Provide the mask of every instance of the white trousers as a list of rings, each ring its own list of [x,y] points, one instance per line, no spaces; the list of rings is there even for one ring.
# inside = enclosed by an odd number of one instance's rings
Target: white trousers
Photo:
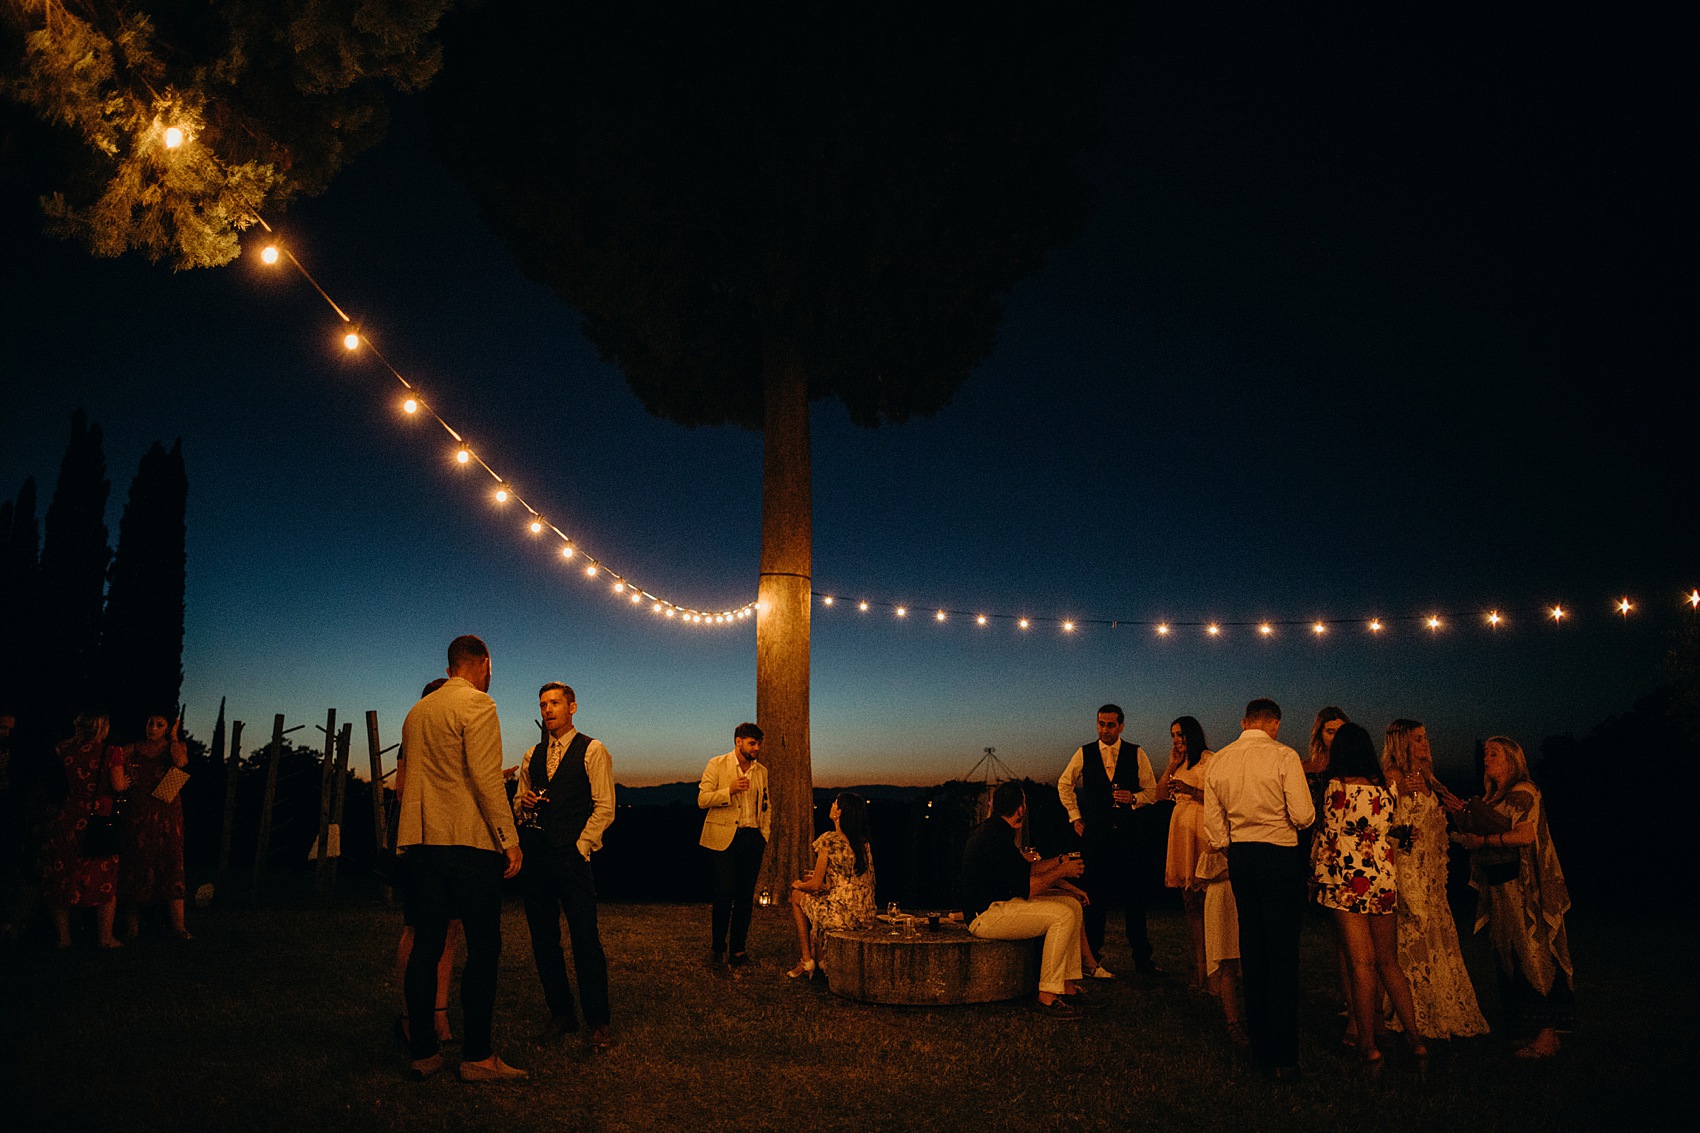
[[[995,903],[977,917],[968,928],[971,934],[980,938],[1014,940],[1044,936],[1038,989],[1043,993],[1064,994],[1066,981],[1081,979],[1080,941],[1082,926],[1082,906],[1076,898],[1059,894],[1030,899],[1017,898]]]

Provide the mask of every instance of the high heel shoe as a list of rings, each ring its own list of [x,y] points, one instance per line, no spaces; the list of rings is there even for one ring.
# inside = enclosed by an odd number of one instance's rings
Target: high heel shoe
[[[817,969],[817,963],[812,959],[800,960],[798,965],[786,973],[788,978],[794,978],[803,977],[812,980]]]
[[[1384,1057],[1380,1051],[1372,1048],[1369,1052],[1361,1055],[1360,1068],[1364,1076],[1372,1078],[1378,1077],[1385,1063]]]

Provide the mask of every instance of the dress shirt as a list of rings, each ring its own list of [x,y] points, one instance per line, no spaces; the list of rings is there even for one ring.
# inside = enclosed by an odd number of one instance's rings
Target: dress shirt
[[[1224,850],[1231,843],[1260,842],[1289,847],[1297,846],[1297,829],[1311,825],[1316,815],[1298,754],[1260,729],[1245,729],[1237,740],[1218,750],[1210,761],[1205,775],[1203,829],[1211,849]]]
[[[1109,746],[1097,740],[1076,750],[1058,781],[1058,794],[1071,822],[1080,820],[1081,816],[1077,801],[1078,784],[1083,773],[1085,752],[1091,747],[1101,759],[1106,775],[1112,783],[1117,782],[1116,773],[1123,741],[1119,739]],[[1137,757],[1139,789],[1135,793],[1134,807],[1157,802],[1157,781],[1145,751],[1137,745],[1132,745]],[[1125,783],[1122,789],[1129,789]]]
[[[584,765],[590,783],[593,800],[593,811],[576,841],[578,852],[588,861],[591,854],[602,849],[602,835],[615,818],[615,787],[611,765],[611,755],[600,740],[590,739],[584,755]],[[575,726],[559,737],[551,737],[546,754],[546,775],[552,778],[566,749],[578,732]],[[530,782],[530,754],[521,760],[516,795],[533,789]]]
[[[750,828],[760,830],[762,825],[760,819],[758,791],[751,789],[732,795],[732,804],[737,814],[737,825],[742,828]],[[740,768],[740,774],[748,776],[751,768]],[[752,776],[752,788],[754,784]]]

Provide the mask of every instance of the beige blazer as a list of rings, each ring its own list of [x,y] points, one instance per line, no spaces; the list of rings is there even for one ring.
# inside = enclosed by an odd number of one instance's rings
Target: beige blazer
[[[708,761],[699,784],[698,806],[707,810],[699,843],[712,850],[725,850],[732,844],[737,828],[738,810],[733,801],[730,788],[740,773],[736,752],[729,752]],[[750,767],[747,773],[759,816],[760,832],[764,840],[770,840],[770,826],[771,812],[769,804],[767,770],[763,763],[756,761]]]
[[[499,851],[519,844],[502,774],[503,750],[495,701],[464,678],[455,677],[415,704],[403,723],[403,749],[407,763],[396,842],[398,848],[417,844],[462,846]]]

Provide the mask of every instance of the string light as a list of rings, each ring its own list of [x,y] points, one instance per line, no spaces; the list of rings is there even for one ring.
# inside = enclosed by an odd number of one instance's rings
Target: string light
[[[1685,600],[1692,608],[1700,609],[1700,588],[1692,591]]]
[[[985,615],[981,614],[976,616],[976,624],[983,626],[987,624],[988,620]]]
[[[1489,612],[1486,619],[1490,627],[1497,628],[1503,620],[1501,614],[1496,610]]]
[[[907,616],[907,608],[900,606],[896,608],[895,613],[897,617],[902,618]]]
[[[1212,636],[1219,636],[1220,632],[1220,628],[1217,624],[1212,624],[1207,627],[1207,633]]]
[[[1432,631],[1438,631],[1441,627],[1442,623],[1440,617],[1431,615],[1426,620],[1427,627]]]
[[[350,332],[343,337],[343,344],[346,349],[350,351],[358,350],[361,340],[359,333]]]
[[[1626,619],[1628,615],[1634,607],[1629,598],[1625,595],[1616,605],[1617,612]]]
[[[404,412],[410,415],[416,414],[419,408],[419,404],[417,400],[411,397],[404,400],[402,407]]]
[[[569,545],[561,547],[561,556],[565,559],[571,559],[575,552],[573,547]]]
[[[494,494],[495,501],[500,504],[505,504],[510,499],[510,491],[504,486],[497,488]]]
[[[1566,616],[1566,612],[1561,605],[1554,605],[1549,611],[1549,615],[1557,624]]]
[[[179,127],[173,126],[165,129],[163,139],[165,147],[173,150],[181,147],[185,140],[184,132]]]
[[[461,465],[465,465],[469,463],[471,459],[471,454],[467,449],[463,448],[457,451],[455,455],[456,462]]]
[[[542,533],[544,526],[542,522],[538,520],[533,520],[529,525],[530,532],[534,535],[538,535]]]
[[[1026,618],[1020,618],[1018,624],[1020,629],[1025,630],[1029,628],[1029,620]]]
[[[834,600],[832,596],[828,595],[822,598],[822,605],[831,607],[834,603]]]
[[[946,621],[946,614],[944,610],[940,609],[935,614],[935,620],[942,623],[942,622]]]
[[[1166,624],[1160,623],[1155,627],[1156,633],[1160,636],[1167,636],[1170,632],[1170,627]]]
[[[1269,636],[1273,634],[1273,627],[1268,623],[1266,622],[1261,624],[1258,628],[1260,635]]]
[[[260,257],[263,263],[267,265],[274,265],[278,262],[279,254],[278,248],[274,245],[265,245],[260,252]]]
[[[585,573],[587,577],[595,577],[597,574],[597,568],[595,564],[590,564],[585,569]]]
[[[858,605],[859,612],[867,612],[869,609],[869,603],[866,601],[861,601]]]
[[[1312,627],[1313,633],[1319,636],[1324,634],[1326,631],[1326,627],[1324,623],[1318,620]]]
[[[1380,633],[1383,628],[1382,621],[1378,618],[1372,618],[1368,624],[1368,627],[1372,633]]]
[[[1062,623],[1062,628],[1064,632],[1073,632],[1075,627],[1073,621],[1066,621]]]

